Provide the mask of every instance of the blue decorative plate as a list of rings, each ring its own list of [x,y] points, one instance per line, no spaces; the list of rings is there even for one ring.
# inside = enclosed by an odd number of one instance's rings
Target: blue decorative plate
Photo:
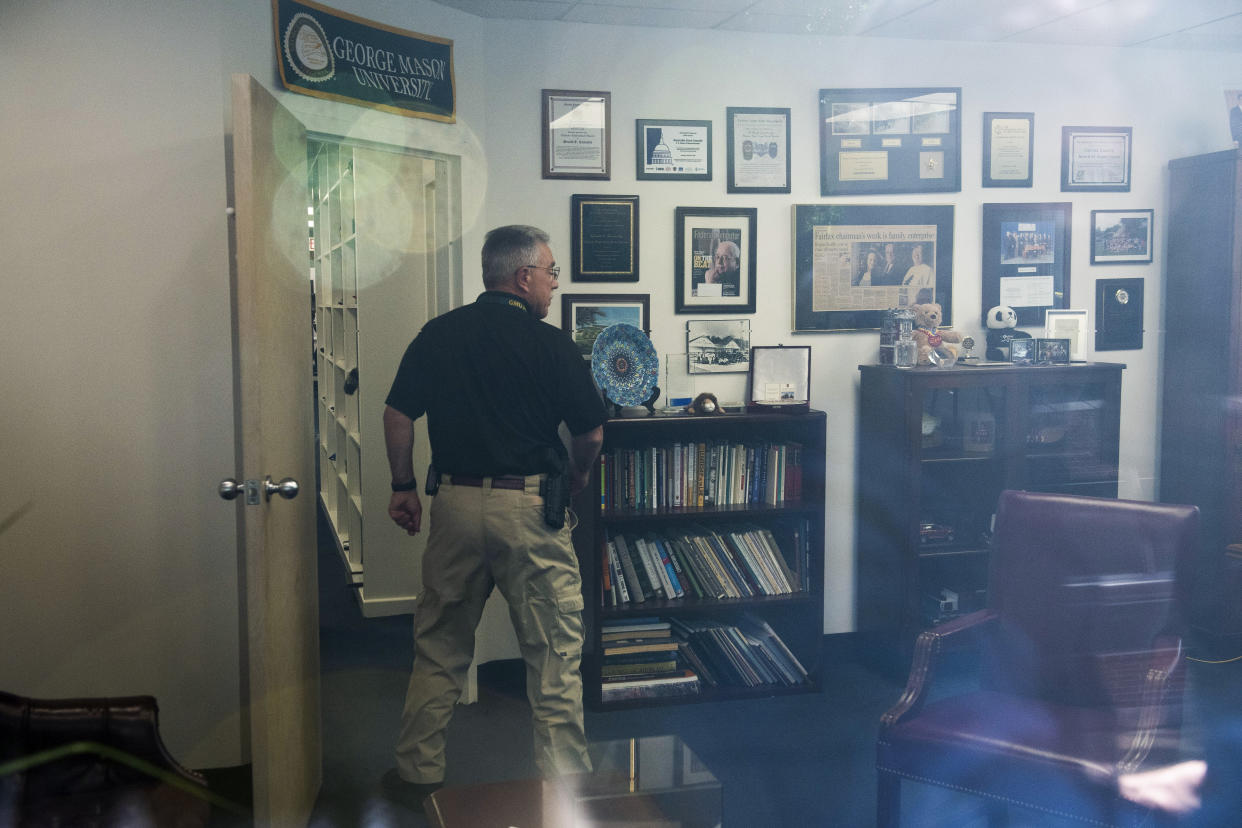
[[[610,401],[623,406],[640,406],[651,396],[658,379],[659,361],[655,350],[648,336],[640,329],[630,324],[620,323],[606,328],[595,340],[592,353],[592,372],[596,382]]]

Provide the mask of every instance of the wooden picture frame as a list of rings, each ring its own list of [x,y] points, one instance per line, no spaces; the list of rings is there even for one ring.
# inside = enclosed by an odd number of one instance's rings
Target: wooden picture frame
[[[547,179],[589,179],[608,180],[611,176],[611,96],[609,92],[542,89],[541,94],[542,134],[542,178]]]
[[[790,152],[791,130],[789,108],[756,107],[728,107],[726,111],[727,125],[727,193],[791,193],[791,157]]]
[[[756,305],[756,274],[757,208],[677,207],[675,211],[675,313],[754,313]]]
[[[1154,209],[1132,210],[1091,210],[1090,260],[1092,265],[1103,264],[1149,264],[1153,261]]]
[[[986,328],[986,314],[993,306],[1004,305],[1014,308],[1019,326],[1043,326],[1045,310],[1069,308],[1070,288],[1071,204],[1067,202],[1048,203],[984,204],[982,210],[982,296],[980,318]]]
[[[633,195],[596,194],[591,195],[575,194],[571,196],[571,282],[638,282],[639,276],[639,196]]]
[[[1061,192],[1129,192],[1131,188],[1132,127],[1063,126],[1062,132]]]
[[[860,205],[806,204],[793,206],[794,249],[793,254],[793,332],[880,329],[885,312],[892,307],[932,301],[942,305],[944,325],[952,324],[953,205]]]
[[[948,192],[961,191],[961,87],[906,88],[843,88],[819,90],[819,113],[821,196]]]
[[[710,181],[712,177],[712,120],[654,119],[636,119],[635,147],[636,151],[636,179],[643,180],[688,181]]]
[[[1029,188],[1033,186],[1034,113],[1025,112],[984,112],[983,119],[982,185],[986,188]]]
[[[595,340],[603,330],[613,324],[628,323],[650,334],[650,294],[562,294],[561,328],[570,335],[584,359],[591,360]]]

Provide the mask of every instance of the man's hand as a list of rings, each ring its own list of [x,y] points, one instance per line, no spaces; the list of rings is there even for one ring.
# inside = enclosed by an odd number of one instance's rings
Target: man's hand
[[[715,283],[719,281],[719,277],[722,271],[719,265],[713,265],[711,268],[704,272],[704,283]]]
[[[406,492],[394,492],[391,497],[387,512],[397,525],[406,531],[411,536],[416,534],[420,531],[421,523],[421,502],[417,492],[413,490]]]

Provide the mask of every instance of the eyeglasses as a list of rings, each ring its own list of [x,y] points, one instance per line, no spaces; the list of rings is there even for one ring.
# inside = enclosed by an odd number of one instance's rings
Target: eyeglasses
[[[523,266],[533,269],[545,269],[554,279],[558,279],[561,269],[559,266],[550,266],[528,265]]]

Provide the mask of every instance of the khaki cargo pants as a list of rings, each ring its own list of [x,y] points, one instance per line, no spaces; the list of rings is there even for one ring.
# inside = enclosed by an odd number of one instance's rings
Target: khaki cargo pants
[[[476,628],[493,585],[505,596],[526,668],[527,690],[533,716],[535,762],[541,774],[547,777],[590,770],[583,721],[580,663],[584,640],[582,585],[568,521],[560,531],[545,526],[538,476],[526,477],[525,490],[493,489],[486,478],[482,487],[453,486],[447,477],[430,508],[430,532],[423,563],[423,591],[417,606],[414,623],[415,656],[396,748],[399,775],[410,782],[431,783],[444,780],[446,731],[465,682],[474,651]]]

